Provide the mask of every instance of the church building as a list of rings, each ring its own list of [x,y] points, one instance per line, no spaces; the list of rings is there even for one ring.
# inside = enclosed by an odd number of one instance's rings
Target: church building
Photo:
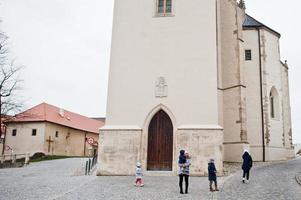
[[[181,149],[187,150],[192,158],[191,175],[200,176],[207,174],[207,161],[214,157],[219,174],[223,173],[223,161],[240,162],[244,148],[249,150],[255,161],[285,160],[294,156],[292,138],[288,75],[288,63],[280,60],[279,44],[280,34],[252,17],[246,14],[244,1],[228,0],[115,0],[110,70],[109,77],[106,125],[100,129],[99,142],[99,160],[98,175],[134,175],[136,162],[142,162],[142,168],[147,175],[165,174],[176,175],[178,171],[178,156]]]

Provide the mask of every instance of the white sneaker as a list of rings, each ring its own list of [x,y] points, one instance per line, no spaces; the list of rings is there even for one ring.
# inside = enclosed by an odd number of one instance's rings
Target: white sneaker
[[[249,184],[249,180],[246,180],[246,183]]]
[[[242,178],[242,182],[245,183],[245,178]]]

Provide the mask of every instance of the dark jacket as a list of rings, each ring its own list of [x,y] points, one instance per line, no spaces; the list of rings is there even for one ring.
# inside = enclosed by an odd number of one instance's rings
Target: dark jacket
[[[178,163],[181,164],[185,164],[186,163],[186,159],[185,152],[186,151],[182,150],[181,149]]]
[[[216,181],[217,177],[216,176],[216,168],[214,163],[208,163],[208,175],[209,181]]]
[[[242,169],[245,171],[249,171],[252,167],[253,162],[252,159],[251,155],[247,152],[245,152],[242,157],[243,159]]]

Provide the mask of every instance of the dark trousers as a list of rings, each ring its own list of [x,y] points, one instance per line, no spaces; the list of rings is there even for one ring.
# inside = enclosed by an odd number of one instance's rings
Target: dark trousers
[[[243,178],[245,178],[246,177],[248,181],[249,179],[250,170],[244,170],[243,173]]]
[[[215,189],[217,189],[217,180],[210,180],[210,184],[209,184],[211,191],[212,189],[212,185],[214,181]]]
[[[180,192],[183,193],[183,178],[185,178],[185,193],[188,193],[189,179],[189,175],[180,174],[179,177],[179,182]]]

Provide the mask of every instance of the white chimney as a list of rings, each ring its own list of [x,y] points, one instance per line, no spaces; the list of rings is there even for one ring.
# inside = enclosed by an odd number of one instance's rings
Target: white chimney
[[[64,109],[60,108],[59,111],[59,115],[62,117],[64,117]]]

